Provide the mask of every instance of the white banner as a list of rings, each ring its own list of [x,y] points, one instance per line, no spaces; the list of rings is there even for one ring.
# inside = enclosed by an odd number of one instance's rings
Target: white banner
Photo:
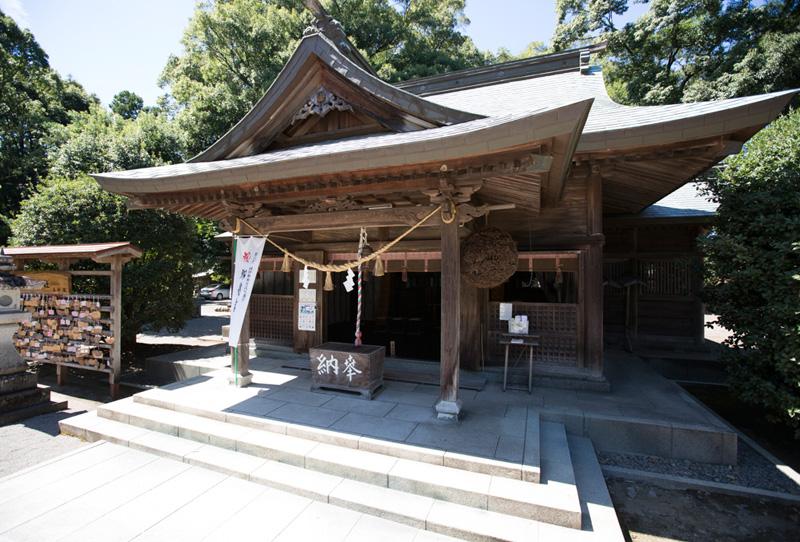
[[[241,237],[235,239],[236,249],[234,274],[231,293],[231,313],[229,333],[229,345],[234,346],[238,344],[245,315],[247,310],[255,279],[257,275],[265,242],[265,238],[257,237]]]

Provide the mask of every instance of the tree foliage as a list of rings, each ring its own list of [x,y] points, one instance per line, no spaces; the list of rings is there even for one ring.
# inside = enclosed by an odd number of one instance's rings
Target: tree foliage
[[[146,326],[158,329],[164,327],[173,331],[180,329],[193,310],[192,295],[192,268],[193,250],[197,237],[194,221],[175,214],[157,210],[127,211],[124,197],[105,192],[92,178],[82,176],[74,179],[56,179],[43,182],[34,194],[22,203],[20,211],[12,222],[12,243],[22,245],[64,244],[127,240],[139,246],[144,252],[143,256],[126,264],[123,274],[123,340],[129,345],[135,342],[136,334]]]
[[[125,119],[135,119],[142,110],[144,105],[143,99],[135,93],[127,90],[123,90],[114,96],[110,104],[110,110]]]
[[[64,124],[69,121],[69,111],[86,111],[94,99],[88,96],[80,85],[70,80],[64,80],[50,68],[47,56],[30,32],[19,28],[13,20],[0,11],[0,216],[14,214],[20,201],[26,197],[47,173],[46,147],[44,140],[53,125]],[[0,230],[0,244],[5,240]]]
[[[743,152],[728,159],[726,168],[710,182],[710,193],[720,203],[714,231],[701,243],[707,256],[708,300],[710,309],[719,315],[719,323],[733,332],[727,343],[730,348],[726,354],[732,385],[743,401],[765,407],[775,420],[790,423],[800,436],[800,109],[774,122],[750,140]]]
[[[168,88],[177,110],[177,122],[189,141],[191,154],[208,147],[237,122],[264,93],[294,51],[311,19],[299,0],[231,0],[199,3],[183,36],[184,54],[169,59],[161,77],[161,85]],[[334,0],[326,3],[332,16],[341,22],[350,39],[382,77],[392,81],[435,74],[486,63],[487,59],[459,29],[468,22],[463,12],[464,0]]]
[[[94,103],[87,112],[72,113],[70,125],[54,127],[49,136],[49,154],[50,170],[55,177],[66,178],[76,178],[82,174],[157,166],[181,162],[186,156],[184,139],[175,124],[168,121],[165,114],[155,111],[142,112],[132,119],[126,119],[115,113],[110,113],[101,106]]]
[[[660,104],[725,98],[797,87],[800,81],[800,0],[769,0],[757,3],[745,0],[632,0],[650,7],[638,20],[619,27],[613,19],[624,14],[632,2],[625,0],[557,0],[558,25],[553,36],[554,50],[607,39],[608,47],[604,55],[604,73],[610,92],[619,102],[637,104]]]

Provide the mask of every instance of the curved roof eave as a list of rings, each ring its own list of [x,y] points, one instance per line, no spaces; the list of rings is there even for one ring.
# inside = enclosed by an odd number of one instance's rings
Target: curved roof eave
[[[365,136],[279,150],[259,155],[211,162],[196,162],[92,175],[106,191],[128,195],[160,193],[228,187],[249,183],[266,182],[317,175],[413,165],[431,162],[443,162],[467,156],[490,154],[563,135],[576,139],[591,107],[592,99],[580,101],[524,113],[475,120],[455,125],[410,132]],[[563,158],[571,161],[571,155]]]
[[[575,153],[586,153],[623,150],[663,145],[735,134],[741,131],[753,128],[760,129],[782,113],[799,90],[795,89],[767,94],[707,102],[701,102],[660,106],[617,106],[623,109],[615,115],[626,120],[609,121],[605,130],[584,131]],[[631,116],[635,117],[636,124],[631,125]]]
[[[428,96],[428,100],[442,105],[489,116],[533,108],[549,102],[554,95],[569,101],[590,98],[595,100],[577,149],[576,153],[609,151],[679,142],[731,134],[746,128],[761,127],[770,122],[782,112],[799,89],[790,90],[760,95],[705,102],[647,106],[628,106],[614,102],[609,96],[600,70],[594,69],[587,73],[572,72],[459,90]]]
[[[187,162],[200,162],[224,159],[246,139],[261,130],[269,123],[281,122],[285,119],[271,117],[270,113],[299,76],[303,75],[301,69],[310,56],[315,56],[327,67],[337,73],[355,86],[411,116],[417,117],[439,126],[459,123],[481,118],[482,115],[462,111],[437,104],[393,86],[385,82],[366,71],[341,52],[328,38],[317,32],[303,38],[289,60],[265,93],[242,119],[210,147],[189,160]]]

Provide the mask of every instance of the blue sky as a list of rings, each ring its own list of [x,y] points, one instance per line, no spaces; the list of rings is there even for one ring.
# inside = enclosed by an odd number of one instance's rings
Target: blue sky
[[[146,104],[152,104],[163,91],[156,82],[169,54],[181,52],[180,38],[195,5],[194,0],[0,0],[0,10],[13,17],[20,26],[28,28],[49,55],[51,66],[65,76],[70,75],[107,104],[116,93],[123,89],[131,90],[142,96]],[[502,46],[517,54],[532,40],[549,41],[555,25],[554,0],[467,0],[466,14],[472,23],[464,29],[481,49],[496,50]],[[642,6],[636,6],[633,16],[642,12]]]

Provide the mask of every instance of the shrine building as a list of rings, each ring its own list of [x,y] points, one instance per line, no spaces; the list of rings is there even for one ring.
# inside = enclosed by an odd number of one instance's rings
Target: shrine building
[[[388,356],[439,362],[441,395],[437,410],[458,414],[458,369],[494,371],[503,366],[504,311],[526,316],[539,341],[533,352],[535,378],[547,384],[603,389],[604,377],[604,312],[611,332],[627,334],[628,341],[702,342],[703,322],[694,239],[709,222],[708,216],[666,215],[655,204],[731,154],[787,107],[794,91],[707,102],[642,107],[617,104],[608,96],[601,71],[591,64],[594,46],[393,84],[380,79],[334,21],[320,14],[268,91],[230,131],[188,163],[93,175],[105,190],[127,196],[132,209],[157,208],[217,221],[238,235],[265,234],[280,247],[310,261],[328,264],[355,260],[362,227],[366,231],[368,250],[377,251],[403,234],[402,239],[366,266],[361,323],[364,344],[384,345]],[[317,273],[305,288],[299,277],[303,267],[295,261],[289,274],[283,271],[284,254],[268,243],[254,291],[242,343],[282,344],[303,352],[329,340],[352,342],[356,320],[356,293],[344,289],[345,272],[332,273],[332,290],[324,273]],[[492,275],[495,246],[485,245],[484,269],[462,269],[462,247],[473,234],[487,232],[514,240],[516,268],[497,285],[479,288],[470,271]],[[298,322],[299,302],[314,305],[310,321]]]

